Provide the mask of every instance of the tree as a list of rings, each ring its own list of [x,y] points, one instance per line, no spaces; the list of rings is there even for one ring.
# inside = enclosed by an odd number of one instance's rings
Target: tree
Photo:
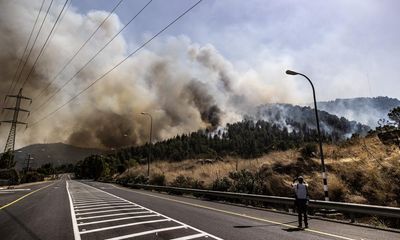
[[[0,169],[13,168],[15,166],[16,162],[14,160],[14,156],[13,152],[9,149],[6,153],[5,151],[1,156],[0,161]]]
[[[389,119],[395,122],[396,126],[399,127],[400,127],[400,107],[395,107],[397,108],[393,108],[388,114]]]

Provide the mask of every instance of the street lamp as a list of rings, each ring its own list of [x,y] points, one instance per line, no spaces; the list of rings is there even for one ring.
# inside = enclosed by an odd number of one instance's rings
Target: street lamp
[[[324,162],[324,158],[322,146],[322,140],[320,131],[319,118],[318,114],[316,98],[314,85],[313,84],[311,80],[305,75],[304,74],[289,70],[288,71],[287,69],[286,74],[291,75],[300,75],[304,77],[308,80],[311,85],[313,93],[314,105],[315,114],[316,118],[317,129],[319,141],[320,155],[322,168],[323,186],[325,198],[325,201],[329,201],[328,191],[327,178],[325,166]]]
[[[152,128],[153,122],[151,114],[150,114],[146,112],[141,112],[142,115],[146,115],[150,117],[150,126],[149,143],[149,152],[147,164],[148,165],[147,168],[147,176],[149,179],[150,169],[151,152],[152,145],[151,147],[152,141]]]

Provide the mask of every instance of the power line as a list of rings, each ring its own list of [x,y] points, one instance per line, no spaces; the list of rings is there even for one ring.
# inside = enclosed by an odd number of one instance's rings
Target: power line
[[[60,18],[59,23],[59,24],[57,24],[54,30],[54,32],[51,36],[49,41],[51,42],[53,38],[55,35],[55,33],[60,25],[60,23],[61,23],[65,16],[68,11],[69,7],[70,8],[72,1],[73,0],[67,0],[68,4],[65,9]],[[46,50],[49,45],[47,44],[44,49],[45,52]]]
[[[74,54],[67,62],[62,68],[52,79],[40,93],[36,96],[33,98],[38,98],[44,93],[45,93],[48,88],[56,81],[59,76],[66,68],[75,58],[79,53],[93,37],[101,27],[109,18],[112,14],[122,2],[124,0],[120,0],[114,7],[110,13],[108,15],[99,25],[96,29],[90,36],[80,47]]]
[[[41,122],[41,121],[45,120],[53,115],[70,103],[72,102],[81,95],[111,72],[131,57],[142,49],[153,40],[185,15],[198,5],[203,0],[199,0],[193,5],[189,8],[167,25],[158,32],[152,37],[141,45],[135,50],[113,67],[107,71],[98,78],[88,86],[84,89],[82,90],[76,95],[60,106],[56,109],[49,113],[45,116],[31,124],[30,126],[34,126]]]
[[[20,59],[17,67],[15,72],[11,83],[9,87],[6,95],[9,95],[12,87],[13,86],[15,81],[16,81],[16,77],[19,69],[21,65],[28,48],[30,42],[34,31],[36,27],[39,17],[44,5],[45,0],[43,0],[39,11],[36,18],[32,29],[29,35],[29,37],[22,55]],[[6,101],[6,97],[5,96],[4,102]]]
[[[92,58],[83,65],[76,73],[59,88],[51,95],[41,104],[36,108],[33,110],[34,112],[40,109],[48,103],[53,98],[67,85],[84,69],[104,50],[126,27],[146,8],[153,0],[150,0],[134,17],[130,19],[130,21],[126,24],[125,24],[123,28],[114,35],[96,54],[92,56]]]
[[[22,85],[22,89],[23,88],[29,79],[30,76],[34,70],[36,66],[36,64],[38,60],[44,51],[44,49],[46,46],[57,24],[58,23],[61,16],[68,2],[68,0],[66,0],[55,22],[42,47],[38,55],[35,60],[33,65],[25,80]]]
[[[37,40],[43,27],[45,20],[46,20],[53,2],[53,0],[51,0],[51,1],[48,7],[45,15],[43,19],[39,29],[37,33],[36,34],[34,41],[27,56],[26,60],[23,65],[17,79],[15,84],[12,88],[11,92],[14,92],[15,88],[17,85],[22,75],[24,69],[30,57]]]

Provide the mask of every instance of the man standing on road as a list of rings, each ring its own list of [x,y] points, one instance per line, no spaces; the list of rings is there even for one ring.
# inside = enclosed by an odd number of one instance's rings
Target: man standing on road
[[[309,228],[308,227],[307,208],[309,196],[308,191],[308,186],[304,181],[303,177],[299,176],[296,180],[295,178],[292,185],[293,186],[295,194],[295,204],[297,208],[298,214],[298,227],[302,229],[302,215],[304,215],[304,218],[305,228]],[[297,179],[298,183],[295,183]]]

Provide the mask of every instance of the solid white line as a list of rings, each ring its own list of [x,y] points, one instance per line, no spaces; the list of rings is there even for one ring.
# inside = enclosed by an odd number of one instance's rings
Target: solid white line
[[[216,236],[210,234],[201,230],[186,224],[177,220],[171,218],[159,213],[157,213],[161,215],[160,216],[164,217],[173,221],[184,226],[185,227],[194,230],[198,232],[203,233],[210,237],[214,238],[218,240],[223,240],[223,239]],[[117,196],[108,192],[98,189],[90,185],[82,183],[79,184],[85,185],[96,190],[101,191],[109,195],[119,199],[124,200],[133,204],[135,203]],[[158,212],[153,211],[138,204],[136,204],[136,205],[143,208],[144,209],[154,213],[156,213]]]
[[[90,203],[94,202],[107,201],[112,201],[116,199],[114,198],[103,198],[99,197],[95,199],[90,199],[78,200],[74,200],[74,203]]]
[[[162,219],[158,220],[147,221],[131,223],[127,224],[119,225],[108,227],[101,228],[84,231],[81,231],[80,233],[81,235],[84,234],[95,232],[104,231],[112,229],[127,227],[131,226],[140,225],[151,223],[155,223],[160,222],[171,221],[168,219]]]
[[[130,204],[123,204],[125,205],[115,206],[109,206],[99,207],[91,208],[79,209],[75,208],[75,212],[89,211],[94,210],[109,209],[118,209],[120,207],[124,208],[129,206],[133,206]]]
[[[4,189],[0,190],[0,192],[12,192],[25,191],[29,191],[32,189],[5,189],[3,190]]]
[[[207,236],[207,235],[203,233],[198,233],[200,234],[196,234],[183,237],[171,239],[172,240],[186,240],[198,238],[202,237]]]
[[[101,211],[89,212],[81,213],[77,213],[76,216],[88,215],[93,214],[103,213],[110,212],[122,211],[131,210],[137,209],[141,209],[143,208],[133,207],[131,208],[123,208],[119,209],[107,210]]]
[[[78,226],[90,225],[95,224],[109,222],[125,220],[132,219],[140,218],[155,217],[160,216],[156,214],[151,214],[153,215],[143,215],[128,217],[120,218],[110,219],[99,221],[90,222],[82,223],[78,224]]]
[[[119,240],[141,236],[150,234],[155,233],[166,231],[169,231],[178,229],[185,228],[185,226],[176,226],[178,227],[174,227],[158,229],[142,232],[128,235],[122,236],[106,239],[107,240]]]
[[[77,240],[81,240],[79,233],[79,227],[78,229],[76,218],[73,207],[72,200],[68,187],[69,187],[69,181],[66,181],[66,187],[69,199],[70,204],[71,218],[73,227],[74,235],[74,239]]]
[[[126,203],[120,203],[104,204],[93,205],[83,206],[77,206],[73,207],[77,210],[80,209],[87,209],[99,207],[103,207],[118,206],[129,205],[133,205],[129,203],[124,202]]]
[[[103,204],[118,203],[125,203],[125,201],[115,200],[113,201],[103,201],[93,202],[83,203],[79,203],[73,204],[76,206],[87,206],[92,205]]]
[[[101,215],[89,217],[78,217],[77,220],[79,221],[83,220],[99,218],[106,217],[118,216],[127,215],[133,215],[145,213],[152,213],[150,212],[146,210],[146,211],[137,212],[133,212],[121,213],[115,214]]]

